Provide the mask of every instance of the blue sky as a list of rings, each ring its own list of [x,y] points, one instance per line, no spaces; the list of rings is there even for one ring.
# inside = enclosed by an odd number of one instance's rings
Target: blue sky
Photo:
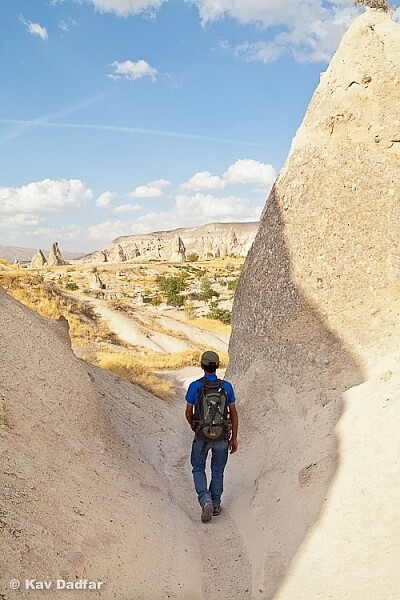
[[[0,5],[2,84],[0,92],[0,244],[47,248],[57,240],[62,250],[90,251],[101,248],[118,236],[221,221],[246,221],[258,219],[278,170],[282,167],[311,97],[344,31],[361,10],[354,8],[352,0],[191,0],[3,0]]]

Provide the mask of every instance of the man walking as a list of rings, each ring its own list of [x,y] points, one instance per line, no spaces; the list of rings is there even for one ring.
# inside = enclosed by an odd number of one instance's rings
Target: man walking
[[[237,450],[238,416],[233,388],[229,382],[217,379],[216,371],[219,366],[219,355],[212,351],[205,351],[201,358],[201,366],[204,372],[204,377],[191,383],[186,394],[186,409],[185,416],[195,435],[192,446],[191,461],[194,484],[202,510],[201,517],[202,522],[207,522],[221,513],[221,497],[223,490],[224,471],[228,458],[228,449],[232,455]],[[209,450],[211,450],[211,480],[207,488],[206,463]]]

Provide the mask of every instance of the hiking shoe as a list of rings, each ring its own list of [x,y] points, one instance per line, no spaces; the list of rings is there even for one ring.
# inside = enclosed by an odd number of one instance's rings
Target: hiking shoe
[[[201,520],[203,523],[208,522],[212,519],[213,511],[213,506],[211,501],[206,501],[203,506],[202,509]]]
[[[221,514],[222,508],[219,504],[218,506],[213,506],[213,510],[212,515],[215,516],[219,516]]]

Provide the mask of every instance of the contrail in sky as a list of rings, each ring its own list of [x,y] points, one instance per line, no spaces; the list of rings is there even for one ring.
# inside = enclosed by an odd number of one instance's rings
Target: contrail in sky
[[[182,133],[165,130],[148,129],[132,127],[108,125],[86,124],[73,123],[51,122],[50,119],[60,115],[53,115],[33,120],[7,119],[0,118],[0,123],[5,124],[12,124],[20,126],[24,131],[28,128],[34,126],[48,127],[69,128],[84,129],[104,131],[110,131],[118,133],[137,134],[171,137],[197,141],[201,141],[218,143],[250,146],[265,147],[267,146],[276,148],[280,146],[275,146],[253,142],[224,138],[200,135],[188,133]],[[66,111],[62,114],[65,115]]]
[[[105,94],[97,94],[97,95],[80,101],[80,102],[60,111],[56,112],[31,120],[9,120],[5,119],[0,121],[6,124],[14,124],[18,126],[12,131],[0,137],[0,146],[10,141],[19,137],[29,130],[32,125],[45,125],[57,118],[61,118],[79,111],[103,99]]]

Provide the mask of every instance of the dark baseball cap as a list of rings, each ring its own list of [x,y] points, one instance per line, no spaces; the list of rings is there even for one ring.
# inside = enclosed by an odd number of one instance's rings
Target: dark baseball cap
[[[219,358],[218,354],[212,351],[207,351],[202,354],[201,359],[201,364],[206,366],[211,365],[218,365],[219,363]]]

